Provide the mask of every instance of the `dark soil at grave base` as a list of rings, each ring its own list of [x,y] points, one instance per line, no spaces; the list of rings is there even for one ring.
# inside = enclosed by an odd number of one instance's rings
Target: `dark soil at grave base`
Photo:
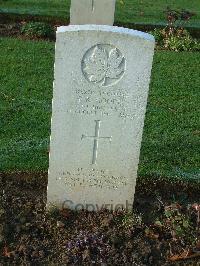
[[[20,34],[20,27],[21,27],[19,23],[9,24],[1,24],[0,22],[0,36],[3,37],[10,37],[14,36],[18,37]]]
[[[53,36],[49,37],[32,37],[26,36],[21,33],[21,29],[24,23],[25,22],[21,22],[17,23],[13,23],[5,24],[0,23],[0,37],[14,37],[26,40],[27,39],[36,40],[40,40],[55,41],[55,33]],[[56,28],[58,25],[54,27],[55,32],[56,30]]]
[[[6,21],[5,19],[1,19],[1,13],[0,15],[0,37],[14,37],[24,39],[40,40],[55,41],[56,37],[56,33],[54,33],[54,35],[50,37],[34,37],[26,36],[21,33],[21,29],[24,24],[31,21],[34,22],[35,20],[31,17],[30,19],[24,20],[18,20],[11,22],[9,21],[11,20]],[[158,27],[154,26],[153,25],[149,27],[148,25],[137,25],[137,26],[133,24],[121,25],[120,23],[116,23],[115,27],[116,26],[120,27],[124,27],[147,32],[151,31]],[[61,20],[56,20],[53,22],[47,24],[51,25],[53,29],[54,27],[54,32],[56,32],[56,28],[62,25],[68,25],[68,22],[64,22]],[[200,30],[199,28],[195,28],[193,29],[187,28],[188,29],[192,37],[195,38],[200,39]],[[41,20],[37,20],[35,21],[39,21]]]
[[[1,174],[0,177],[3,177],[5,218],[5,242],[1,248],[0,261],[3,265],[89,265],[93,264],[98,265],[102,264],[109,265],[200,265],[200,243],[197,229],[197,214],[192,206],[200,205],[200,188],[199,184],[192,185],[181,182],[173,184],[163,180],[157,182],[148,180],[148,185],[138,178],[134,204],[134,214],[128,214],[124,212],[111,212],[104,210],[97,213],[82,211],[75,212],[67,209],[50,213],[44,213],[46,195],[47,173],[14,173],[12,174]],[[181,231],[177,232],[172,224],[173,220],[171,215],[166,220],[166,210],[171,210],[178,214]],[[191,227],[181,225],[181,220],[186,221],[186,216]],[[177,261],[176,255],[180,255],[183,260]]]

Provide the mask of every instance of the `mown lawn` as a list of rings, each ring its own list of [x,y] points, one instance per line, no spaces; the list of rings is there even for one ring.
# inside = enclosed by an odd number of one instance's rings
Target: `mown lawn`
[[[27,41],[16,39],[0,38],[0,60],[1,64],[0,81],[0,171],[25,170],[47,170],[48,166],[48,150],[50,130],[51,107],[54,57],[54,43],[43,41]],[[163,176],[174,176],[190,178],[198,178],[199,142],[198,143],[200,133],[199,129],[200,123],[198,115],[199,111],[199,89],[200,85],[199,72],[200,53],[159,51],[155,54],[152,74],[152,78],[143,139],[139,171],[140,176],[160,175]]]
[[[186,0],[155,0],[157,1],[149,0],[124,0],[125,4],[121,5],[119,0],[118,0],[116,8],[115,21],[121,24],[132,23],[159,24],[163,24],[165,21],[165,16],[163,11],[167,9],[165,8],[168,6],[173,9],[184,9],[195,12],[196,16],[192,19],[189,25],[193,26],[200,27],[200,0],[194,0],[190,1]],[[70,4],[70,0],[6,0],[2,0],[0,3],[0,12],[33,15],[48,16],[65,19],[69,21]]]

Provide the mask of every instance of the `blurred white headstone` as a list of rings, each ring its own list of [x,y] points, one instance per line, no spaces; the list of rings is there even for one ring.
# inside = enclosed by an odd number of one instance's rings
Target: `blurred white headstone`
[[[74,25],[89,24],[109,25],[113,25],[114,21],[115,5],[116,0],[71,0],[70,20],[70,24]]]

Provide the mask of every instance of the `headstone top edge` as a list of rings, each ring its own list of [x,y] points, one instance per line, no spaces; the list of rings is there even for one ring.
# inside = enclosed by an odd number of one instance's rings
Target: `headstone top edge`
[[[153,35],[143,32],[131,29],[121,27],[105,25],[99,25],[87,24],[85,25],[77,25],[61,26],[57,28],[57,34],[61,33],[79,31],[97,31],[108,32],[117,33],[125,35],[129,35],[134,37],[138,37],[149,41],[155,42],[155,39]]]

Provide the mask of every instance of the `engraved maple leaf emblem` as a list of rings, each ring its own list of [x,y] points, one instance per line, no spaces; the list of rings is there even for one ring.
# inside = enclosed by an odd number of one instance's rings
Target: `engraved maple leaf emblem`
[[[87,79],[91,82],[97,83],[101,83],[101,85],[105,86],[110,84],[114,82],[110,81],[111,80],[116,80],[120,79],[124,72],[124,58],[117,48],[113,48],[108,51],[106,48],[103,48],[97,45],[92,52],[89,57],[85,58],[83,71],[87,77]]]

